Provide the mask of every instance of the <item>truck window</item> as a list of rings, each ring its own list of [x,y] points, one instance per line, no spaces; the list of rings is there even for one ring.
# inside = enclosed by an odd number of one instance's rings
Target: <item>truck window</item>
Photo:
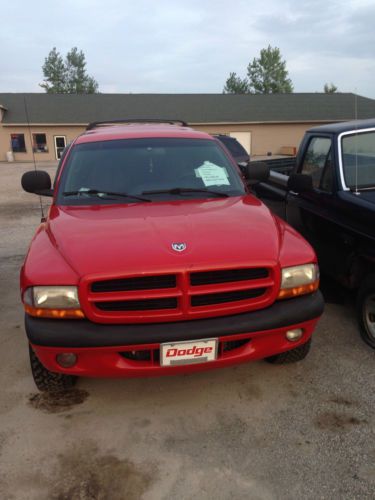
[[[319,189],[330,190],[331,188],[332,177],[331,146],[331,139],[323,137],[313,137],[310,141],[303,163],[301,173],[311,175],[314,188]]]
[[[327,157],[326,163],[321,179],[320,186],[319,188],[324,191],[331,192],[332,192],[333,174],[333,164],[331,151]]]
[[[350,188],[366,188],[375,186],[375,131],[369,132],[361,132],[345,135],[342,139],[342,157],[343,167],[346,185]]]

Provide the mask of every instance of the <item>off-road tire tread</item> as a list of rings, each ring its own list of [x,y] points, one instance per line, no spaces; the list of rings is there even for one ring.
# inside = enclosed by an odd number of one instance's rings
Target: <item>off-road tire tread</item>
[[[39,360],[30,345],[29,346],[30,362],[33,378],[36,385],[39,390],[45,392],[54,392],[71,389],[75,384],[77,380],[76,376],[57,373],[52,372],[46,369]]]
[[[285,364],[297,362],[302,360],[306,357],[310,350],[311,344],[311,338],[306,343],[298,347],[288,351],[266,358],[266,361],[273,364]]]

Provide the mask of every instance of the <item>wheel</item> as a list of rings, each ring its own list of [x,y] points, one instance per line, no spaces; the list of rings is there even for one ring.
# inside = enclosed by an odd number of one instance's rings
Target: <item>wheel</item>
[[[375,275],[373,274],[365,278],[360,287],[357,297],[357,317],[359,325],[361,338],[372,348],[375,348]]]
[[[53,392],[70,389],[75,385],[77,378],[76,376],[57,373],[52,372],[45,368],[40,361],[29,344],[29,352],[31,369],[34,381],[38,389],[41,391]]]
[[[266,358],[266,361],[273,364],[285,364],[295,362],[302,360],[306,357],[309,352],[311,345],[311,338],[306,343],[297,347],[293,349],[273,356]]]

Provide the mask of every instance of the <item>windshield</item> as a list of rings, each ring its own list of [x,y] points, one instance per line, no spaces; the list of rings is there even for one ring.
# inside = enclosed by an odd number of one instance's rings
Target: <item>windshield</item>
[[[130,203],[142,202],[134,197],[146,198],[149,200],[182,199],[214,197],[221,193],[225,196],[237,196],[245,193],[244,186],[237,172],[221,148],[212,140],[204,140],[169,138],[145,138],[143,139],[126,139],[78,144],[72,148],[62,173],[58,196],[59,203],[64,204]]]
[[[348,187],[353,189],[370,188],[375,187],[375,131],[369,132],[359,132],[343,136],[342,141],[342,159],[345,182]]]

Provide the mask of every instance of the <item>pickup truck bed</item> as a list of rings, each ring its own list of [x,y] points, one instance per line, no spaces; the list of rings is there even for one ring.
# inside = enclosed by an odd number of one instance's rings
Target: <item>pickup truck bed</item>
[[[294,171],[296,164],[296,156],[287,156],[282,158],[266,159],[261,161],[266,164],[270,168],[271,172],[275,172],[287,175]]]

